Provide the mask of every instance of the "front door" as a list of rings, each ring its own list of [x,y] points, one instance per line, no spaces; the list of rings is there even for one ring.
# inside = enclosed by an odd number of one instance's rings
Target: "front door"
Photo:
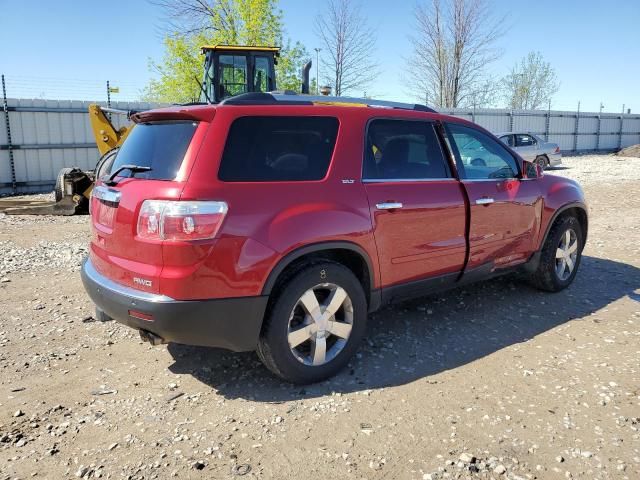
[[[519,178],[518,160],[498,141],[478,129],[455,123],[448,123],[447,130],[449,140],[455,156],[461,181],[465,188],[470,202],[469,244],[470,248],[466,271],[481,267],[504,267],[524,262],[528,259],[534,248],[533,240],[539,228],[542,208],[542,199],[538,182]]]
[[[465,210],[464,195],[461,185],[451,174],[449,166],[445,160],[432,122],[389,119],[376,119],[369,122],[363,170],[363,180],[369,201],[380,265],[382,287],[413,284],[418,288],[422,288],[420,280],[435,278],[434,283],[455,281],[463,267],[465,258]]]

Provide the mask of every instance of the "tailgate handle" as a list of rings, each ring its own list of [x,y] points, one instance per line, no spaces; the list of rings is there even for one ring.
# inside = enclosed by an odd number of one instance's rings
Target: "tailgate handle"
[[[92,192],[92,196],[96,198],[105,202],[118,204],[120,200],[121,196],[121,192],[117,190],[108,188],[103,186],[98,186],[93,188]]]
[[[493,198],[483,197],[484,198],[477,199],[475,203],[478,205],[487,205],[495,202]]]

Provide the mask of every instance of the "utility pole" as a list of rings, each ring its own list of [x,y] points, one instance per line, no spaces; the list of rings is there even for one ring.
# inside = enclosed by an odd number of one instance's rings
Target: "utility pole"
[[[319,95],[319,52],[322,50],[319,48],[313,48],[316,52],[316,95]]]

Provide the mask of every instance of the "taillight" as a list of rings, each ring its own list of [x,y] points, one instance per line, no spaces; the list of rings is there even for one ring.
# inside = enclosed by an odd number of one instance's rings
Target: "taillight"
[[[216,201],[183,201],[145,200],[142,205],[138,219],[137,228],[137,234],[140,238],[147,239],[175,241],[185,241],[211,239],[216,236],[227,212],[228,208],[226,202]]]
[[[557,146],[554,151],[554,153],[559,153],[560,151],[560,150],[559,146]]]

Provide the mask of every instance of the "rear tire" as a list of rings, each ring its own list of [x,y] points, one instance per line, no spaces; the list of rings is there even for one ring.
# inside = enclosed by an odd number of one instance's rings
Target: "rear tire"
[[[529,278],[531,284],[538,289],[550,292],[557,292],[569,286],[572,282],[578,270],[584,245],[583,236],[579,221],[574,217],[570,216],[561,219],[554,224],[549,233],[542,250],[539,264],[535,272]]]
[[[543,170],[549,167],[549,161],[546,156],[539,156],[535,159],[535,163],[539,165]]]
[[[365,333],[368,310],[366,297],[362,286],[354,274],[343,265],[329,261],[320,261],[304,266],[288,278],[274,294],[265,318],[257,349],[258,356],[268,369],[281,378],[292,383],[303,384],[318,382],[337,374],[348,362],[357,349]]]

